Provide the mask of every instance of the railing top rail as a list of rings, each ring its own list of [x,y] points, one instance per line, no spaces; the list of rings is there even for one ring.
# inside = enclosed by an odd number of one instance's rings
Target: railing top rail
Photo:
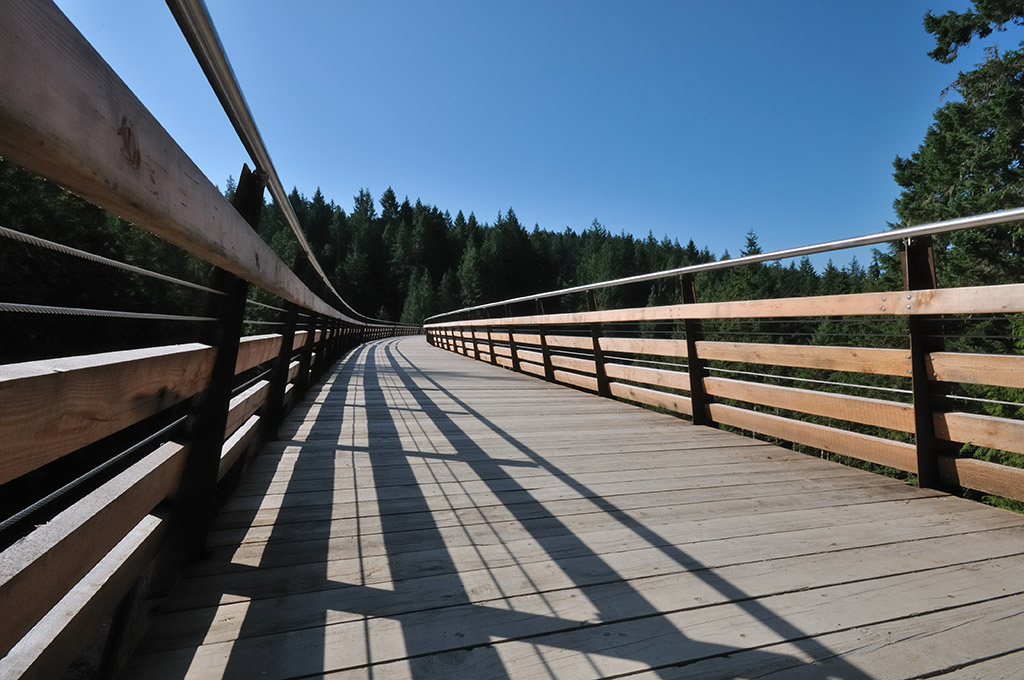
[[[345,301],[331,283],[314,254],[288,198],[226,54],[218,34],[203,0],[166,0],[170,9],[248,154],[259,170],[266,174],[268,189],[310,263],[328,289],[351,314],[364,322],[397,325],[361,314]]]
[[[672,269],[550,291],[468,307],[428,317],[425,323],[460,314],[512,304],[623,285],[643,282],[687,274],[732,268],[737,266],[792,258],[890,242],[975,228],[995,226],[1024,220],[1024,207],[925,224],[809,245]]]

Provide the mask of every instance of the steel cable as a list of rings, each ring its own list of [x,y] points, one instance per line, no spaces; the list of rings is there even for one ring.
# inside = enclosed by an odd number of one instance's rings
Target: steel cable
[[[209,293],[224,295],[224,292],[188,281],[142,268],[109,258],[91,253],[11,229],[0,225],[0,235],[19,242],[35,246],[125,271],[157,279]]]
[[[27,304],[0,302],[0,312],[15,313],[23,313],[93,317],[178,321],[191,321],[202,322],[219,321],[214,317],[206,317],[123,311]]]

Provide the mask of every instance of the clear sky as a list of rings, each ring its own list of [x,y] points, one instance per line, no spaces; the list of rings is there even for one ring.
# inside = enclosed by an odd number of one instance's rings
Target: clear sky
[[[892,159],[915,151],[948,84],[982,57],[973,47],[955,65],[940,65],[925,56],[934,43],[921,24],[925,11],[964,10],[967,0],[673,1],[349,1],[208,0],[209,9],[283,183],[311,197],[317,188],[348,211],[363,186],[378,197],[390,184],[399,195],[488,221],[511,206],[526,227],[585,230],[595,218],[615,233],[666,236],[737,255],[752,228],[766,251],[884,230],[893,216]],[[58,0],[58,4],[212,181],[221,186],[248,160],[164,3],[151,0]],[[1001,48],[1014,48],[1022,38],[1019,30],[994,36]]]

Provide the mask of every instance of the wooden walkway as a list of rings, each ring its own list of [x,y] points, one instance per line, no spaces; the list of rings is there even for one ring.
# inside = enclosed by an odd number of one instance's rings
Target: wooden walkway
[[[420,336],[366,344],[348,357],[293,415],[278,441],[259,458],[216,520],[207,557],[184,575],[124,676],[142,678],[330,678],[334,679],[597,678],[1003,678],[1024,677],[1024,517],[877,476],[506,371],[430,347]]]

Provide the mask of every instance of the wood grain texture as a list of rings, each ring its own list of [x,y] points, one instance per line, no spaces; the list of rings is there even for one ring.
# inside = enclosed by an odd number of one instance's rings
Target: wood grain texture
[[[280,334],[263,335],[243,337],[239,343],[238,353],[235,370],[236,375],[254,367],[276,358],[280,350],[282,339]]]
[[[226,439],[221,450],[221,456],[218,468],[218,480],[220,480],[242,456],[259,434],[260,416],[252,415]]]
[[[593,375],[596,371],[595,362],[591,360],[552,354],[551,359],[551,364],[556,367],[569,369],[579,372]]]
[[[847,421],[877,426],[905,432],[914,432],[913,406],[903,403],[789,387],[763,384],[730,379],[709,377],[704,379],[705,388],[710,395]]]
[[[843,455],[909,472],[916,472],[916,451],[913,445],[825,426],[721,404],[710,404],[709,410],[715,422],[806,445]]]
[[[262,379],[243,392],[232,398],[230,402],[225,431],[225,438],[229,437],[265,403],[270,389],[270,382]]]
[[[699,355],[702,359],[830,370],[882,375],[909,376],[910,366],[909,352],[905,350],[868,348],[792,345],[765,343],[751,343],[708,341],[699,341],[697,345]]]
[[[612,363],[605,363],[605,371],[609,378],[614,379],[626,380],[663,387],[690,391],[689,373],[684,372],[650,368],[641,366],[634,366]]]
[[[1024,355],[1002,355],[935,352],[927,357],[926,364],[933,375],[933,379],[944,382],[955,382],[1020,388],[1024,388]]]
[[[63,676],[66,669],[80,654],[83,646],[104,623],[104,619],[110,615],[139,578],[142,571],[156,553],[164,533],[164,521],[148,514],[79,582],[0,661],[0,677],[27,680],[49,680]]]
[[[575,349],[580,349],[588,351],[593,351],[593,339],[589,337],[557,335],[547,335],[545,340],[549,347],[553,347]],[[534,336],[538,338],[535,344],[539,344],[539,336]]]
[[[553,373],[555,381],[563,384],[581,388],[594,392],[598,391],[598,384],[596,379],[576,373],[556,369]]]
[[[613,382],[610,385],[610,391],[613,396],[635,402],[667,409],[673,412],[692,415],[692,402],[690,397]]]
[[[194,344],[159,347],[5,365],[0,367],[0,438],[4,453],[0,458],[0,484],[13,479],[86,445],[115,433],[205,389],[212,371],[213,350],[206,345]]]
[[[1024,502],[1024,469],[968,458],[954,458],[939,456],[939,473],[944,482],[995,495]]]
[[[1024,454],[1024,422],[1012,419],[958,412],[947,412],[934,414],[935,433],[937,437],[951,441],[989,448]]]
[[[69,189],[96,204],[207,261],[300,306],[336,318],[348,318],[315,295],[258,236],[67,19],[52,3],[32,0],[11,0],[0,5],[0,21],[4,38],[0,42],[0,92],[0,155]]]
[[[18,612],[18,616],[0,616],[0,652],[5,654],[115,546],[160,502],[176,487],[183,468],[187,449],[178,444],[168,442],[0,554],[0,611]]]
[[[798,317],[855,316],[900,317],[914,315],[1013,313],[1024,311],[1024,284],[1005,285],[853,294],[724,302],[686,304],[587,312],[524,316],[429,324],[430,328],[458,325],[477,327],[492,325],[511,325],[616,323],[692,319],[791,318]]]
[[[616,352],[656,356],[663,356],[683,358],[687,357],[687,344],[685,340],[667,339],[632,338],[602,337],[599,341],[602,350],[609,352]]]

